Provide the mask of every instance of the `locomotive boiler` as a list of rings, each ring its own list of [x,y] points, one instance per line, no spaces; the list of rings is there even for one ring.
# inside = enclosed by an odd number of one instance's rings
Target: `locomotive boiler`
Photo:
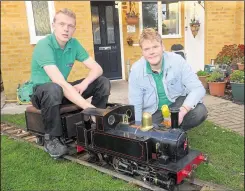
[[[190,178],[194,173],[195,168],[201,163],[207,160],[207,157],[201,152],[189,148],[187,134],[182,129],[178,128],[178,110],[172,111],[171,120],[172,124],[172,128],[166,128],[162,125],[152,124],[151,115],[147,113],[143,114],[142,125],[136,125],[134,117],[134,107],[130,105],[116,105],[106,109],[90,108],[82,111],[82,119],[86,116],[95,117],[96,121],[95,123],[83,120],[75,124],[77,132],[77,144],[83,147],[92,154],[98,156],[98,159],[102,160],[113,166],[115,170],[124,173],[131,175],[136,175],[141,177],[143,181],[160,186],[169,190],[173,190],[175,186],[180,184],[185,178]]]

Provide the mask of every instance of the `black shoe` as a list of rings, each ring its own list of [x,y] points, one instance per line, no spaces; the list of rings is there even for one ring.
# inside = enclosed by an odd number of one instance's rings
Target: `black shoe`
[[[63,145],[57,137],[45,137],[44,143],[44,147],[45,151],[49,153],[51,157],[56,158],[58,158],[68,153],[68,151],[67,146]]]

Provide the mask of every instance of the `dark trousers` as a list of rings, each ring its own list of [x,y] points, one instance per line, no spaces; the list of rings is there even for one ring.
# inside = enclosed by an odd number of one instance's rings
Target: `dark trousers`
[[[58,137],[63,135],[60,112],[60,105],[71,104],[71,103],[68,99],[63,96],[63,90],[58,84],[50,82],[42,85],[35,86],[33,90],[33,94],[31,98],[31,101],[34,107],[41,110],[42,117],[45,128],[45,133],[54,136]],[[101,76],[89,85],[87,89],[83,92],[81,96],[86,99],[92,96],[92,100],[91,104],[98,108],[106,108],[106,104],[107,104],[110,93],[111,85],[109,80],[105,76]],[[70,83],[72,85],[78,84],[85,79],[81,79]]]
[[[200,103],[198,103],[196,107],[188,112],[185,116],[182,123],[181,122],[180,128],[181,128],[186,131],[190,129],[199,125],[207,118],[208,112],[204,104]],[[158,124],[159,124],[163,121],[163,117],[161,112],[162,111],[158,110],[152,115],[152,119],[153,123]],[[180,96],[182,97],[177,98],[175,102],[170,105],[169,108],[174,107],[180,108],[182,105],[186,97],[184,96]]]

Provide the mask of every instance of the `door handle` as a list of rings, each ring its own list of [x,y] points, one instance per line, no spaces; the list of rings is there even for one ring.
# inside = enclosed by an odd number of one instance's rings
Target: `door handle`
[[[99,47],[99,50],[111,50],[111,46],[106,46],[108,47]]]

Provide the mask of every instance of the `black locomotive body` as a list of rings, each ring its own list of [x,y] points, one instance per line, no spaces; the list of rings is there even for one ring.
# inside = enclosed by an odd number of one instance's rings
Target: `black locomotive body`
[[[174,186],[180,184],[186,177],[191,177],[195,169],[198,165],[206,160],[206,156],[200,152],[189,148],[187,134],[179,128],[172,128],[168,129],[154,125],[149,128],[145,128],[141,125],[136,125],[134,117],[134,107],[130,105],[112,104],[108,104],[107,109],[90,108],[82,111],[74,108],[65,113],[62,113],[63,124],[64,128],[64,138],[67,140],[71,139],[76,141],[77,148],[83,148],[91,154],[98,156],[99,160],[102,160],[113,166],[116,171],[139,176],[145,181],[172,190]],[[42,138],[44,133],[43,126],[41,122],[41,114],[28,108],[26,114],[27,130]],[[96,123],[91,120],[86,121],[89,115],[91,118],[95,117]]]
[[[144,180],[159,185],[168,189],[171,189],[173,185],[181,183],[184,178],[191,176],[194,170],[199,164],[205,160],[205,156],[200,152],[195,150],[189,149],[187,134],[182,130],[177,128],[169,129],[156,126],[148,130],[144,130],[143,127],[134,124],[134,110],[133,106],[125,105],[121,105],[105,109],[87,109],[83,111],[83,115],[96,116],[96,124],[92,125],[83,121],[76,123],[77,133],[77,144],[84,147],[88,150],[100,154],[103,158],[111,163],[116,170],[133,175],[141,175]]]

